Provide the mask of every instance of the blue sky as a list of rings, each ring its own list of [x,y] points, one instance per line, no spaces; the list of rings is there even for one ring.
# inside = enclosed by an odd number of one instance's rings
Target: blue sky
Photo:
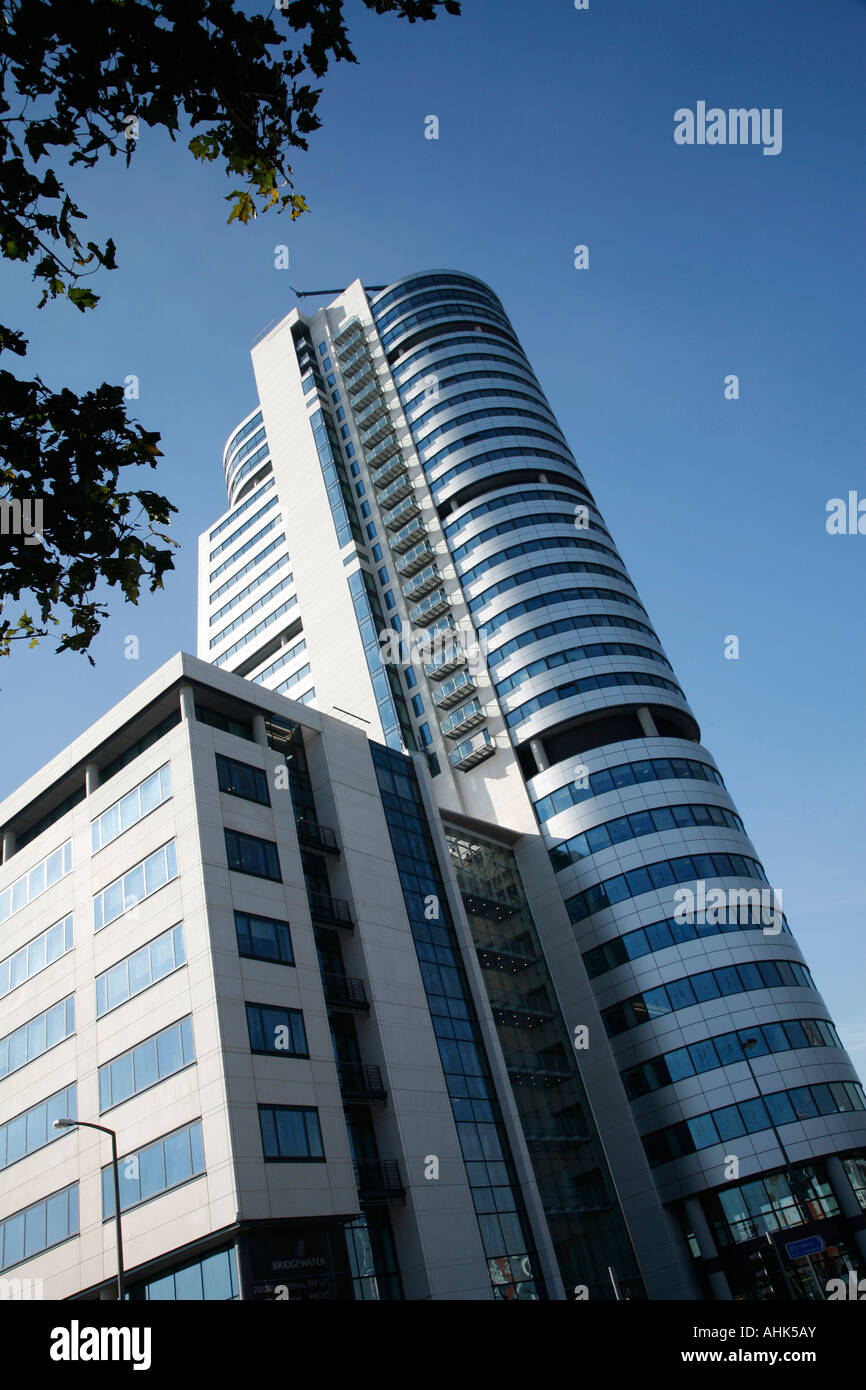
[[[88,386],[139,376],[138,419],[164,436],[156,484],[179,506],[177,565],[162,594],[114,610],[94,648],[95,669],[79,656],[19,651],[0,668],[4,745],[0,796],[8,793],[178,649],[194,650],[196,537],[226,506],[220,461],[225,436],[255,402],[249,349],[256,334],[295,304],[291,289],[386,283],[414,270],[448,266],[481,275],[502,297],[648,608],[845,1041],[866,1071],[866,1020],[863,1013],[864,677],[863,571],[866,537],[826,534],[826,502],[854,490],[864,498],[862,78],[866,8],[859,0],[736,0],[714,7],[688,0],[592,0],[584,13],[565,0],[464,0],[464,16],[411,26],[347,4],[359,66],[336,69],[325,79],[321,129],[293,167],[312,211],[295,224],[267,215],[247,227],[225,226],[227,182],[145,127],[130,171],[118,159],[69,181],[90,216],[87,235],[116,238],[120,269],[95,283],[103,303],[86,317],[60,302],[38,312],[28,275],[3,264],[4,319],[30,335],[30,364],[52,385]],[[757,147],[678,147],[673,138],[675,109],[697,104],[783,108],[783,152],[770,158]],[[290,246],[290,270],[274,269],[274,246]],[[574,270],[574,245],[589,246],[589,270]],[[723,399],[727,374],[739,375],[740,400]],[[724,660],[724,638],[739,637],[740,660]],[[139,661],[124,659],[124,637],[139,637]],[[440,119],[439,140],[423,138],[428,114]]]

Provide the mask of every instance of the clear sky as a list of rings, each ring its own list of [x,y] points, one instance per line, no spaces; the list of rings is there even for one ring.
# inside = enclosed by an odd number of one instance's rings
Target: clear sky
[[[246,227],[226,227],[228,183],[162,136],[144,129],[130,171],[117,159],[69,183],[90,215],[87,236],[115,237],[120,269],[91,282],[104,299],[88,316],[59,301],[38,313],[28,273],[2,263],[3,318],[31,337],[30,364],[53,386],[87,387],[139,376],[138,419],[163,435],[164,461],[140,485],[160,487],[179,506],[177,565],[162,593],[134,607],[113,601],[113,616],[93,648],[96,664],[43,647],[0,663],[3,755],[0,795],[6,795],[178,649],[195,650],[196,535],[226,508],[220,458],[227,433],[256,402],[248,351],[256,334],[295,305],[292,290],[386,283],[414,270],[451,267],[480,275],[502,298],[637,585],[845,1041],[866,1074],[864,994],[864,536],[826,534],[826,502],[854,490],[864,499],[864,213],[862,77],[866,44],[866,6],[860,0],[594,1],[582,12],[569,0],[464,0],[464,16],[411,26],[348,2],[358,66],[335,69],[325,80],[321,130],[293,165],[312,211],[294,224],[269,214]],[[697,105],[783,109],[782,152],[766,157],[759,146],[679,146],[673,141],[675,110]],[[290,270],[275,269],[274,246],[290,246]],[[724,400],[724,378],[739,376],[740,400]],[[139,637],[139,661],[124,659],[124,637]],[[425,116],[439,116],[439,140],[424,139]],[[575,245],[589,246],[589,269],[574,269]],[[728,635],[740,639],[739,660],[723,656]]]

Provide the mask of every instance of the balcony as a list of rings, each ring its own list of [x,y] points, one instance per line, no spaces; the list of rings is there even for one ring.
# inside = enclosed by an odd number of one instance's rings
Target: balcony
[[[363,408],[356,410],[355,419],[361,433],[362,443],[365,438],[365,433],[379,420],[387,413],[387,406],[378,389],[378,384],[368,388],[369,396],[369,404],[365,404]],[[361,399],[366,401],[366,395]]]
[[[372,414],[367,415],[367,411],[373,411],[374,407],[379,406],[384,410],[384,403],[379,392],[379,385],[377,379],[373,373],[365,382],[361,382],[358,394],[352,401],[352,407],[359,426],[362,419],[366,419],[369,424],[376,416]],[[376,411],[380,414],[381,410]]]
[[[407,583],[402,585],[402,593],[407,600],[412,600],[424,596],[434,588],[441,584],[442,577],[436,562],[430,564]]]
[[[360,320],[355,315],[334,338],[334,345],[341,359],[344,355],[348,356],[352,348],[358,343],[366,343],[364,327]]]
[[[352,360],[351,372],[348,368],[348,364],[344,366],[344,375],[347,379],[347,388],[354,402],[369,385],[376,386],[377,382],[376,372],[370,359],[365,350],[361,350]]]
[[[525,1051],[505,1054],[506,1067],[515,1084],[537,1087],[548,1087],[559,1083],[571,1075],[565,1058],[554,1053],[541,1053]]]
[[[396,1200],[405,1201],[406,1190],[402,1183],[397,1160],[382,1160],[378,1162],[362,1161],[353,1163],[360,1201],[364,1205],[384,1205]]]
[[[543,1189],[540,1194],[545,1215],[552,1216],[578,1215],[585,1216],[612,1210],[613,1204],[607,1196],[600,1192],[590,1191],[583,1192],[563,1186],[557,1187],[550,1186]]]
[[[532,1028],[540,1025],[553,1016],[549,998],[544,990],[523,996],[514,990],[503,992],[490,992],[489,999],[494,1018],[498,1024],[506,1026]]]
[[[338,1062],[337,1067],[340,1087],[343,1098],[350,1101],[385,1101],[387,1094],[379,1067],[374,1065]]]
[[[466,663],[466,655],[460,643],[454,643],[438,654],[432,661],[425,663],[425,673],[432,680],[437,681]]]
[[[370,1008],[363,981],[359,979],[332,972],[322,972],[322,980],[325,999],[328,1006],[343,1011],[368,1013]]]
[[[580,1126],[575,1116],[526,1116],[523,1121],[524,1135],[527,1143],[539,1147],[563,1147],[591,1142],[593,1135]]]
[[[344,378],[348,381],[353,380],[362,367],[368,365],[372,366],[366,344],[353,350],[348,356],[339,358]]]
[[[415,542],[426,535],[426,528],[421,520],[412,520],[393,535],[390,539],[391,549],[398,554],[403,553]]]
[[[451,752],[449,754],[449,762],[452,767],[463,772],[467,772],[486,759],[494,755],[496,751],[496,746],[485,726]]]
[[[381,508],[388,510],[414,491],[413,484],[406,474],[398,477],[378,494],[378,501]]]
[[[538,961],[538,956],[532,941],[528,934],[518,938],[492,937],[474,933],[474,944],[482,968],[491,970],[495,969],[515,975]]]
[[[485,711],[476,697],[464,704],[442,721],[442,732],[451,739],[457,738],[481,724],[485,718]]]
[[[434,558],[434,551],[426,536],[419,542],[400,559],[396,565],[397,572],[400,576],[407,577],[414,574],[430,559]]]
[[[348,903],[343,900],[335,898],[312,889],[308,889],[308,898],[312,921],[327,925],[334,925],[354,930],[354,925]]]
[[[419,603],[413,606],[409,611],[410,621],[422,626],[427,626],[435,618],[446,611],[450,605],[450,601],[443,587],[429,594]]]
[[[398,452],[387,459],[377,468],[371,472],[370,477],[371,481],[375,487],[383,487],[408,469],[408,464],[402,454]]]
[[[307,847],[339,855],[339,848],[335,832],[330,828],[311,820],[297,818],[296,826],[299,843]]]
[[[373,446],[384,440],[387,435],[393,431],[393,424],[386,408],[380,419],[369,429],[361,434],[361,443],[366,452],[371,450]]]
[[[405,500],[397,505],[384,519],[386,527],[391,530],[397,530],[414,517],[420,516],[421,508],[415,495],[407,496]],[[418,529],[423,532],[423,526]]]
[[[366,456],[368,466],[382,462],[399,449],[399,444],[396,435],[391,434],[369,451]]]
[[[448,709],[458,703],[462,698],[475,693],[477,688],[472,675],[468,670],[464,670],[441,685],[434,693],[434,704],[441,709]]]

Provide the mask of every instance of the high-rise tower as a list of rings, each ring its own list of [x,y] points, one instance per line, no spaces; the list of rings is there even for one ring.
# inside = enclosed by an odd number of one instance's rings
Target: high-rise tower
[[[259,404],[232,434],[223,456],[230,509],[200,540],[199,655],[218,666],[355,723],[392,750],[423,751],[456,872],[564,1283],[577,1277],[579,1247],[633,1275],[621,1211],[650,1297],[819,1296],[830,1272],[866,1265],[866,1118],[861,1088],[738,814],[642,603],[498,298],[475,277],[443,271],[412,275],[368,296],[359,281],[309,318],[295,310],[264,334],[252,352]],[[821,1237],[825,1250],[805,1263],[787,1252],[788,1230]],[[764,1259],[766,1232],[775,1238],[779,1261]]]

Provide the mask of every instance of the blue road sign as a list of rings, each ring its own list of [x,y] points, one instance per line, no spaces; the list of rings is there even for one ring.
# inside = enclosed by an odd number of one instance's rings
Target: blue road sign
[[[819,1253],[826,1249],[826,1241],[819,1236],[811,1236],[786,1244],[785,1248],[788,1255],[791,1259],[796,1259]]]

